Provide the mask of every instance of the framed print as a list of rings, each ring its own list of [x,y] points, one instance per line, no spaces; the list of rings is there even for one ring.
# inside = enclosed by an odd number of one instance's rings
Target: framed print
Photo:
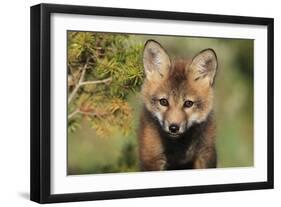
[[[231,191],[273,188],[273,19],[266,18],[218,15],[94,7],[46,4],[31,6],[31,200],[42,203],[94,200]]]

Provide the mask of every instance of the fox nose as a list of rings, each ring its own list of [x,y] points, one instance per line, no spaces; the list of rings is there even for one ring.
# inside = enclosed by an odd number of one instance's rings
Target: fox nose
[[[179,130],[179,126],[176,124],[171,124],[169,127],[170,132],[173,133],[177,133]]]

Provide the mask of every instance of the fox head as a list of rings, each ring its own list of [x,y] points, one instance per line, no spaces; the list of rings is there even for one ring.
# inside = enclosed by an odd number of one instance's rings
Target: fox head
[[[153,40],[148,40],[145,45],[143,55],[143,59],[144,69],[146,77],[142,89],[142,95],[145,107],[157,120],[161,127],[161,129],[171,137],[179,137],[195,124],[200,123],[206,120],[213,107],[213,86],[217,68],[217,58],[214,50],[210,49],[206,49],[200,52],[190,61],[172,61],[163,47],[157,42]]]

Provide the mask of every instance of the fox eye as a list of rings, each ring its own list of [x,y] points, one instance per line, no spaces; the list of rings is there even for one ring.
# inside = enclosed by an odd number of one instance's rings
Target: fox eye
[[[159,101],[162,106],[166,106],[166,108],[169,104],[168,100],[164,98],[160,99]]]
[[[188,100],[184,102],[184,107],[189,108],[193,106],[194,102],[189,100]]]

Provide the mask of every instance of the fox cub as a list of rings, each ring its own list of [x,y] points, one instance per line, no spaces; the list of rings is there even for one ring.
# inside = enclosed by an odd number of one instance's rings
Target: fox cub
[[[163,47],[157,42],[153,40],[148,40],[145,45],[143,55],[143,59],[144,69],[146,77],[142,87],[142,94],[144,105],[141,116],[139,134],[139,148],[141,169],[144,171],[189,169],[212,168],[216,168],[215,125],[213,115],[213,86],[217,68],[217,58],[214,50],[210,49],[206,49],[197,54],[192,60],[171,60]]]

